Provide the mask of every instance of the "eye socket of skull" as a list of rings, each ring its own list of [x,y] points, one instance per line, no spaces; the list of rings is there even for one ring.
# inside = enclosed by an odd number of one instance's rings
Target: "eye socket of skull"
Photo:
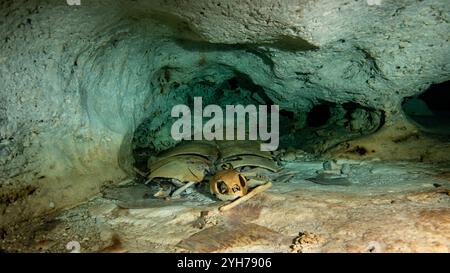
[[[246,185],[246,180],[244,176],[243,178],[243,176],[239,174],[240,175],[238,175],[241,187],[244,188]]]
[[[218,181],[217,184],[217,189],[219,193],[223,194],[227,194],[229,191],[227,184],[223,181]]]
[[[233,193],[239,192],[241,189],[239,185],[238,184],[234,184],[232,187],[232,189],[231,189]]]
[[[210,192],[215,195],[219,199],[225,201],[230,201],[247,194],[248,186],[246,177],[235,170],[231,169],[229,170],[223,170],[219,171],[214,175],[210,181]]]

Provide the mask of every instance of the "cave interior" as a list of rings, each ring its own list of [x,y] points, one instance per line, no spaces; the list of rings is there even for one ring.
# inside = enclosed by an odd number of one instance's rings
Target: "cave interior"
[[[445,0],[421,1],[253,1],[111,1],[81,1],[81,5],[67,4],[73,1],[0,0],[0,252],[412,252],[450,252],[450,246],[450,26],[450,7]],[[243,128],[245,140],[194,140],[195,115],[189,117],[190,139],[180,140],[173,137],[173,107],[180,104],[194,110],[196,98],[201,98],[203,106],[215,105],[225,110],[229,105],[278,105],[277,127],[273,126],[273,109],[268,112],[268,131],[277,131],[279,136],[277,149],[264,152],[257,149],[263,141],[251,138],[250,115],[245,116],[244,125],[234,122],[233,132]],[[238,173],[238,191],[247,191],[236,200],[221,196],[235,190],[225,184],[219,175],[223,170]],[[231,208],[225,206],[254,193],[252,197]],[[219,194],[214,193],[211,184],[216,178]],[[180,193],[174,193],[188,182],[193,184]],[[223,124],[233,122],[223,113]],[[203,126],[212,117],[202,116]]]

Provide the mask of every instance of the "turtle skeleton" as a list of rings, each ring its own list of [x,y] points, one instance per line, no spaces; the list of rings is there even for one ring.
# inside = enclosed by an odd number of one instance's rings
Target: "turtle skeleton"
[[[220,211],[226,211],[246,201],[257,194],[266,190],[272,186],[272,180],[267,174],[271,176],[284,175],[270,152],[260,152],[260,142],[256,141],[220,142],[200,142],[193,141],[182,143],[168,150],[164,151],[157,157],[148,161],[148,173],[138,172],[147,178],[146,184],[151,182],[155,179],[167,179],[178,188],[172,193],[171,197],[178,197],[190,187],[209,179],[210,192],[220,200],[232,202],[219,208]]]

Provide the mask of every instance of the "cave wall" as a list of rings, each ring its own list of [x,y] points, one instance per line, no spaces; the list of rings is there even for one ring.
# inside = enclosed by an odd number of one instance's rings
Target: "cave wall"
[[[449,16],[450,9],[446,0],[424,1],[250,1],[115,1],[111,0],[81,1],[81,6],[69,6],[65,1],[1,0],[0,6],[0,211],[2,224],[76,204],[98,193],[105,184],[116,183],[132,173],[132,143],[134,130],[147,118],[156,129],[150,139],[156,148],[172,146],[174,141],[167,137],[167,124],[171,107],[186,100],[194,82],[221,83],[237,75],[245,75],[254,85],[263,88],[270,99],[284,109],[294,112],[307,112],[320,101],[341,104],[350,102],[383,112],[385,116],[383,131],[394,131],[393,135],[409,133],[417,129],[406,121],[401,110],[401,103],[404,97],[420,93],[433,83],[438,83],[450,79]]]

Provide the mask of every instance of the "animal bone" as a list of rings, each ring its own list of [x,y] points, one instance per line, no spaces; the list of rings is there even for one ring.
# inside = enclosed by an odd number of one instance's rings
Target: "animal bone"
[[[257,141],[226,141],[218,142],[218,146],[221,153],[222,158],[225,159],[232,157],[240,156],[245,155],[250,155],[263,157],[268,159],[272,159],[272,154],[269,152],[260,150],[260,143]]]
[[[262,185],[255,188],[246,195],[228,204],[224,205],[219,208],[219,211],[224,212],[229,210],[246,201],[255,196],[255,195],[268,189],[272,186],[272,183],[271,182],[267,182],[267,183]]]
[[[284,171],[279,172],[277,176],[272,180],[275,181],[278,183],[285,183],[289,181],[292,178],[300,172],[296,171],[288,171],[282,170]]]
[[[225,201],[229,201],[243,196],[247,193],[248,187],[246,178],[238,172],[234,170],[223,170],[214,175],[210,182],[210,189],[211,193],[221,200]]]
[[[146,175],[148,183],[157,178],[169,180],[178,188],[172,193],[171,197],[179,197],[181,193],[196,183],[202,182],[206,177],[210,182],[210,191],[219,199],[225,201],[232,201],[238,198],[242,199],[236,205],[250,198],[255,194],[271,185],[266,181],[273,181],[273,176],[278,176],[281,174],[280,169],[274,161],[271,152],[260,151],[260,141],[216,141],[217,145],[203,142],[195,142],[183,143],[160,154],[156,160],[152,159],[148,160],[148,166],[150,173]],[[251,193],[249,197],[242,198],[248,193],[248,187],[256,187]],[[219,154],[219,149],[222,160],[218,162],[218,166],[213,163]],[[216,169],[220,164],[227,169],[216,173]],[[246,170],[245,172],[240,172],[235,169]],[[166,193],[159,193],[158,195],[164,196]],[[215,173],[211,179],[209,175]],[[146,174],[138,172],[142,175]]]
[[[231,166],[231,168],[235,169],[240,168],[245,166],[258,167],[264,168],[274,172],[278,172],[279,168],[276,163],[272,160],[267,158],[253,155],[245,155],[241,156],[233,157],[222,161],[223,163]]]
[[[250,188],[254,188],[258,186],[263,185],[267,183],[268,183],[269,179],[268,178],[260,177],[256,178],[252,178],[247,180],[249,189]]]
[[[171,197],[177,197],[188,188],[194,185],[197,182],[189,182],[187,183],[172,193]]]
[[[195,155],[204,157],[209,159],[213,161],[217,159],[219,152],[216,146],[212,144],[205,142],[194,141],[192,142],[185,142],[163,152],[158,155],[158,159],[163,159],[175,156],[182,155]]]
[[[150,181],[156,178],[167,178],[176,179],[182,182],[186,182],[191,181],[196,182],[200,182],[204,179],[206,170],[210,167],[202,160],[197,160],[196,158],[192,158],[188,160],[184,158],[178,158],[174,157],[174,160],[172,160],[152,171],[148,177]]]
[[[156,161],[148,162],[148,169],[152,172],[156,171],[159,168],[173,161],[182,161],[209,165],[211,164],[209,160],[200,156],[194,155],[179,155],[175,156],[157,159]]]

